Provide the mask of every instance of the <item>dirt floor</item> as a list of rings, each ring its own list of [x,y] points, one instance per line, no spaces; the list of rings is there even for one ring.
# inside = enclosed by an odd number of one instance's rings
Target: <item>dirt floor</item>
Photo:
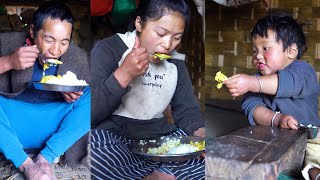
[[[81,165],[72,166],[74,167],[67,166],[61,163],[58,163],[53,165],[55,173],[56,178],[60,180],[89,180],[90,178],[90,172],[88,168],[84,165],[80,164]],[[12,180],[25,180],[24,175],[7,160],[5,159],[3,155],[0,155],[0,175],[1,179]]]

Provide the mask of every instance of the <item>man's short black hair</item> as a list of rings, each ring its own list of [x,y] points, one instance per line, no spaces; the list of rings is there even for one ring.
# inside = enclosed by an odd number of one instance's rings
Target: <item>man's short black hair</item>
[[[59,19],[62,21],[66,20],[68,22],[72,24],[72,26],[73,28],[74,18],[70,10],[65,4],[58,2],[47,2],[38,8],[35,12],[33,16],[33,24],[34,28],[33,29],[35,38],[37,35],[38,31],[42,28],[45,21],[49,16],[52,19]]]

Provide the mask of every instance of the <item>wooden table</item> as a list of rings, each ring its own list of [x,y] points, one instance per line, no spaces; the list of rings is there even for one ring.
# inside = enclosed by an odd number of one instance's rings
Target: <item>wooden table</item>
[[[275,128],[264,126],[249,126],[224,136],[207,140],[206,145],[206,179],[277,179],[278,175],[283,171],[290,173],[299,173],[302,167],[306,145],[307,131],[303,130],[294,130]]]

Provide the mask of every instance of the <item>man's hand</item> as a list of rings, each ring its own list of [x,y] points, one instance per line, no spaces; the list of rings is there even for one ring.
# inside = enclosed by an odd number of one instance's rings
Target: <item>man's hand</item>
[[[205,127],[203,127],[199,128],[199,129],[195,131],[193,135],[199,137],[205,138]]]
[[[115,72],[114,74],[116,78],[122,87],[127,87],[129,83],[130,83],[132,79],[145,73],[147,70],[149,66],[149,62],[148,58],[149,56],[146,48],[142,47],[140,47],[140,41],[138,37],[136,37],[134,47],[130,53],[126,56],[123,62],[120,66]]]
[[[62,92],[63,98],[64,96],[65,101],[69,103],[74,102],[78,99],[79,99],[80,96],[83,95],[83,92]]]
[[[223,82],[229,90],[230,94],[235,97],[240,96],[248,92],[248,91],[255,92],[259,92],[260,88],[258,79],[254,76],[250,76],[245,74],[236,74]]]
[[[19,70],[23,70],[32,66],[33,66],[36,59],[38,57],[39,51],[36,45],[32,45],[34,46],[24,46],[20,47],[13,52],[13,53],[8,56],[11,67],[11,69]]]
[[[293,129],[298,129],[298,122],[294,117],[290,115],[283,114],[279,113],[281,114],[276,115],[279,116],[279,122],[278,126],[282,128]]]

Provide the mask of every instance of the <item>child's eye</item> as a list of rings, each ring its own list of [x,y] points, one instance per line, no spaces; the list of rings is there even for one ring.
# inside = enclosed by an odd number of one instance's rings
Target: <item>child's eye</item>
[[[253,49],[252,52],[254,54],[258,53],[257,52],[257,50]]]
[[[264,47],[263,50],[268,50],[270,48],[268,47]]]

